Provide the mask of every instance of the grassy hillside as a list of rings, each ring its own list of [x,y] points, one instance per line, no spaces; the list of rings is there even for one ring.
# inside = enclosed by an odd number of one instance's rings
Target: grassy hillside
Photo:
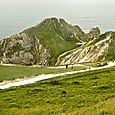
[[[0,90],[0,114],[3,115],[20,115],[18,114],[25,115],[55,115],[60,115],[58,114],[67,115],[74,115],[78,114],[83,115],[114,115],[115,111],[115,67],[112,67],[112,68],[101,70],[82,73],[71,75],[67,75],[65,76],[43,81],[38,82],[34,84],[23,86],[16,88],[16,87],[9,89],[4,90]]]
[[[106,55],[105,58],[106,60],[113,61],[115,60],[115,32],[112,32],[112,37],[111,35],[112,41],[112,43],[111,41],[108,51],[104,54]]]
[[[103,55],[99,58],[99,61],[103,60],[108,61],[114,61],[115,59],[115,32],[107,32],[101,35],[97,38],[93,39],[93,40],[86,43],[82,46],[82,48],[89,47],[87,46],[95,45],[95,43],[97,43],[102,40],[106,39],[107,37],[111,35],[111,41],[109,45],[108,50],[105,51]]]
[[[70,71],[74,71],[83,69],[87,69],[86,68],[85,66],[77,66],[72,69],[70,66],[68,69],[64,68],[57,68],[59,69],[55,68],[40,67],[38,67],[20,66],[0,66],[0,82],[4,81],[5,80],[13,80],[17,78],[24,78],[33,76],[37,76],[43,74],[49,74],[58,73]]]
[[[84,42],[81,46],[81,47],[76,48],[60,55],[56,64],[58,65],[71,64],[79,63],[90,62],[97,62],[106,61],[104,62],[114,61],[115,59],[115,32],[107,32],[101,35],[96,38],[93,39],[88,42]]]
[[[33,64],[49,66],[51,65],[55,65],[55,64],[57,60],[58,56],[65,52],[75,48],[79,46],[75,44],[84,40],[84,38],[86,34],[83,32],[79,26],[74,26],[68,23],[64,20],[63,19],[51,18],[47,18],[39,24],[30,28],[27,29],[20,33],[14,35],[6,39],[1,40],[0,43],[0,62],[3,63],[21,64],[26,65],[35,65]]]
[[[58,65],[62,63],[60,62],[59,57],[62,61],[63,59],[62,65],[63,65],[67,64],[66,63],[67,60],[69,64],[78,63],[81,59],[81,62],[93,62],[102,61],[104,60],[111,61],[115,60],[115,53],[114,49],[115,45],[115,33],[113,32],[107,32],[104,34],[100,35],[100,30],[98,27],[94,28],[91,29],[89,33],[85,34],[79,26],[68,24],[65,20],[61,19],[53,18],[47,18],[39,24],[33,27],[29,28],[18,34],[14,35],[7,39],[1,40],[0,43],[0,62],[8,64],[9,63],[15,64],[32,65],[36,65],[34,64],[45,66],[49,66],[57,64]],[[110,34],[112,35],[110,40],[106,42],[106,38],[110,36]],[[76,53],[81,47],[83,51]],[[68,60],[64,59],[62,58],[67,58]],[[57,61],[60,63],[56,63]],[[60,57],[61,54],[62,57]],[[78,59],[75,58],[78,57]]]
[[[32,38],[37,37],[40,41],[41,45],[42,43],[44,47],[49,50],[50,54],[51,54],[51,58],[49,59],[49,63],[54,65],[56,61],[58,56],[64,52],[72,49],[78,46],[76,46],[76,43],[81,41],[80,40],[84,38],[85,34],[80,28],[81,27],[75,26],[73,26],[69,24],[65,21],[62,19],[51,18],[51,19],[49,18],[47,19],[46,19],[38,25],[32,28],[28,29],[23,32],[25,32]]]

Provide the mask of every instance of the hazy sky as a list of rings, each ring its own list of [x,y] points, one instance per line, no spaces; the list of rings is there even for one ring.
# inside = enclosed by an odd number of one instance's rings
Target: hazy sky
[[[111,25],[113,30],[115,27],[115,0],[0,0],[0,30],[2,33],[6,31],[11,31],[10,33],[18,31],[30,26],[38,23],[44,19],[44,18],[53,16],[58,17],[64,18],[65,19],[69,22],[73,24],[77,24],[82,26],[82,28],[86,30],[92,27],[93,26],[101,26],[102,30],[104,28],[108,28],[108,30]],[[6,30],[9,28],[10,28],[10,30]]]
[[[91,15],[91,17],[95,16],[100,17],[108,14],[109,17],[110,15],[110,13],[114,11],[115,4],[115,0],[0,0],[0,10],[4,11],[0,13],[0,17],[2,17],[8,15],[10,16],[15,15],[18,13],[19,13],[18,16],[25,15],[25,17],[31,16],[29,15],[35,16],[35,19],[39,14],[38,21],[40,17],[41,18],[53,16],[62,17],[69,19],[72,23],[76,23],[76,18],[83,17],[87,17],[87,13],[89,15]],[[111,16],[113,15],[115,14],[111,14]]]

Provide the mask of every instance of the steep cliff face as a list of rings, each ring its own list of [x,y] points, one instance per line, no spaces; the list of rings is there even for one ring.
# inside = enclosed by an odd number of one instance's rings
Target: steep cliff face
[[[115,60],[115,49],[114,51],[115,45],[115,33],[113,32],[108,32],[102,35],[100,35],[100,30],[98,27],[90,29],[89,33],[84,33],[80,27],[76,25],[72,25],[67,23],[66,21],[62,19],[52,18],[48,18],[39,24],[33,27],[29,28],[18,34],[14,35],[9,38],[1,40],[0,43],[0,61],[1,63],[10,64],[8,63],[15,64],[34,65],[34,64],[47,66],[52,65],[59,65],[72,64],[86,62],[95,62],[101,60]]]
[[[55,65],[56,62],[59,55],[63,54],[62,53],[75,48],[79,46],[76,46],[76,43],[81,42],[81,39],[83,39],[85,35],[85,33],[81,30],[79,26],[72,26],[72,25],[67,23],[66,21],[62,19],[53,18],[49,18],[47,19],[46,19],[38,25],[31,28],[27,29],[20,33],[12,36],[11,37],[0,41],[0,59],[1,63],[23,64],[30,65],[36,64],[41,65]]]
[[[109,32],[107,33],[105,34],[107,35],[103,35],[98,38],[96,38],[85,44],[79,48],[73,50],[63,54],[58,57],[58,60],[56,64],[57,65],[73,64],[87,62],[94,62],[107,60],[107,58],[106,58],[109,52],[110,46],[110,44],[114,41],[112,35],[114,34],[110,32]],[[115,61],[115,58],[114,59]]]
[[[17,34],[7,39],[2,40],[0,41],[1,55],[1,63],[5,63],[6,64],[10,63],[15,64],[23,64],[27,65],[38,64],[44,65],[43,64],[47,65],[48,57],[49,59],[50,55],[48,51],[44,48],[42,44],[40,44],[39,39],[38,40],[35,36],[35,38],[30,38],[27,34],[22,32],[23,33]]]

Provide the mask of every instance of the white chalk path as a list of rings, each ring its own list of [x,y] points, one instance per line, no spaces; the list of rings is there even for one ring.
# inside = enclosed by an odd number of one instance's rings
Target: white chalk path
[[[90,71],[104,69],[104,68],[108,68],[114,66],[115,66],[115,62],[110,62],[108,65],[100,67],[93,68],[89,69],[76,71],[68,72],[61,73],[57,74],[46,74],[45,76],[45,74],[37,76],[32,78],[18,79],[17,79],[13,81],[4,81],[1,83],[0,84],[0,89],[4,89],[9,88],[15,86],[22,86],[23,85],[35,83],[35,82],[43,80],[52,78],[61,76],[74,74],[79,73]]]

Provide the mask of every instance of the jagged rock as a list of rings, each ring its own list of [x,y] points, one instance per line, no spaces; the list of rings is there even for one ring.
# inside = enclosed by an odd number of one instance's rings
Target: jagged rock
[[[102,54],[102,59],[106,59],[113,60],[115,56],[112,54],[115,54],[114,49],[113,47],[109,48],[111,47],[109,46],[114,46],[115,42],[110,42],[110,40],[105,40],[109,37],[108,35],[109,33],[103,34],[105,35],[100,35],[100,30],[98,27],[94,28],[91,29],[89,33],[85,34],[79,26],[75,25],[68,24],[65,20],[61,19],[53,18],[49,18],[47,19],[46,19],[38,25],[27,29],[22,32],[12,36],[11,37],[6,39],[0,40],[0,59],[1,63],[23,64],[27,65],[31,65],[35,64],[48,66],[49,65],[53,65],[57,64],[58,65],[62,64],[63,65],[68,64],[72,64],[80,62],[92,62],[97,61],[100,57]],[[109,53],[111,52],[108,50],[112,50],[113,53]],[[105,52],[106,52],[106,56],[103,56]],[[111,35],[113,36],[112,39],[115,35]],[[114,39],[112,40],[115,41]]]
[[[20,57],[14,57],[10,59],[10,63],[15,64],[21,64],[21,60],[22,61]]]
[[[100,36],[100,41],[97,37],[97,39],[94,39],[80,48],[79,49],[75,49],[71,51],[68,54],[68,52],[63,54],[59,56],[57,61],[56,65],[62,65],[73,64],[87,62],[96,62],[100,60],[102,61],[105,60],[106,55],[111,43],[113,42],[112,34],[110,33],[108,33],[103,40]]]
[[[14,35],[15,36],[11,36],[11,38],[5,39],[1,41],[1,46],[4,46],[2,47],[3,55],[1,58],[1,63],[5,63],[6,64],[10,63],[15,64],[20,64],[31,65],[37,63],[37,64],[42,63],[42,65],[46,64],[46,63],[48,60],[49,54],[47,50],[41,45],[43,44],[40,44],[39,40],[35,38],[31,39],[27,34],[22,32],[22,33]],[[38,60],[35,60],[36,55],[38,56]],[[39,48],[37,49],[34,48]],[[35,49],[35,53],[34,51]],[[36,51],[37,50],[39,51]]]
[[[67,23],[66,21],[62,19],[53,18],[49,18],[47,19],[46,19],[38,25],[25,30],[22,32],[12,36],[11,37],[0,41],[0,61],[3,60],[2,62],[8,63],[21,64],[32,65],[30,64],[49,65],[53,65],[56,63],[58,56],[64,52],[72,49],[76,47],[77,47],[76,44],[77,42],[81,42],[81,39],[83,39],[85,34],[80,28],[79,26],[72,26],[72,25]]]
[[[10,63],[9,59],[4,57],[3,59],[2,57],[1,63],[7,64]]]
[[[93,28],[92,28],[89,33],[86,34],[87,41],[89,41],[95,38],[98,38],[100,35],[100,29],[97,27]]]
[[[32,65],[33,63],[33,55],[28,52],[27,52],[25,53],[24,54],[24,58],[23,56],[22,63],[23,63],[27,65]]]

